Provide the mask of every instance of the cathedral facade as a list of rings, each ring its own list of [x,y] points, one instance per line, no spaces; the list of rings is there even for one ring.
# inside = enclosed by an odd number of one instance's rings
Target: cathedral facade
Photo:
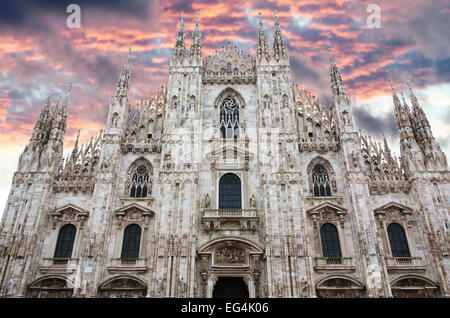
[[[230,44],[203,58],[198,17],[188,52],[186,46],[183,18],[180,23],[170,63],[168,83],[132,107],[128,94],[131,76],[130,52],[120,75],[115,95],[111,98],[105,130],[82,146],[76,141],[72,151],[63,159],[63,141],[67,123],[69,91],[64,102],[53,107],[49,97],[41,109],[30,140],[20,157],[0,227],[0,297],[290,297],[450,297],[449,226],[450,176],[445,155],[434,138],[427,118],[413,90],[409,88],[409,102],[392,87],[394,111],[400,136],[401,159],[391,153],[386,141],[380,143],[356,130],[351,101],[345,91],[341,76],[330,47],[331,106],[326,106],[312,94],[293,84],[288,54],[275,13],[273,49],[269,50],[265,31],[260,16],[255,57]]]

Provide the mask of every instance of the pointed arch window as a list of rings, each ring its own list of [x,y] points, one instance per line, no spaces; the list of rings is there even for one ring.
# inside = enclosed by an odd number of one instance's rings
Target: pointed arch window
[[[327,169],[321,164],[316,164],[313,169],[312,172],[312,183],[314,192],[314,196],[331,196],[331,190],[330,181]]]
[[[340,246],[338,231],[335,225],[330,223],[326,223],[321,226],[320,230],[322,246],[323,257],[330,258],[341,258],[342,256]]]
[[[139,254],[141,237],[141,229],[139,225],[135,224],[131,224],[125,228],[122,247],[121,258],[139,258]]]
[[[76,233],[76,227],[71,224],[66,224],[61,228],[59,232],[55,251],[54,258],[71,258],[75,239]]]
[[[223,100],[223,101],[220,107],[220,129],[222,138],[239,138],[239,107],[234,98],[228,97]]]
[[[241,209],[242,207],[241,186],[241,182],[240,178],[236,175],[231,173],[227,173],[220,178],[219,183],[219,209]]]
[[[147,197],[147,193],[151,193],[151,189],[149,186],[149,170],[147,166],[142,164],[136,167],[132,176],[131,184],[130,197],[134,197],[136,198],[143,197]]]
[[[410,257],[410,253],[406,237],[405,232],[403,228],[400,224],[396,223],[391,223],[387,228],[388,235],[391,249],[393,257]]]

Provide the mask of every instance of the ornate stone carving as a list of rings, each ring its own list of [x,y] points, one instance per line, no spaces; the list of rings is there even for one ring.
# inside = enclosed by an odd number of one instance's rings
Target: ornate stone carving
[[[409,278],[402,279],[394,283],[391,288],[392,289],[392,293],[394,297],[403,298],[437,298],[437,287],[430,283],[422,279],[417,278],[413,277],[407,277]]]
[[[148,223],[151,217],[153,217],[154,213],[153,211],[141,205],[136,203],[132,203],[123,207],[119,209],[115,212],[117,219],[117,225],[120,230],[124,222],[133,223],[143,224],[146,229],[148,227]]]
[[[245,256],[244,251],[242,248],[227,246],[226,247],[220,248],[215,251],[215,262],[218,264],[229,264],[244,263],[245,261]]]
[[[354,282],[348,279],[340,278],[331,278],[322,283],[316,287],[317,293],[318,298],[360,298],[364,296],[364,289],[361,285]]]
[[[105,284],[100,287],[101,297],[116,298],[134,298],[145,297],[146,293],[146,286],[139,282],[129,278],[119,278],[109,282]]]

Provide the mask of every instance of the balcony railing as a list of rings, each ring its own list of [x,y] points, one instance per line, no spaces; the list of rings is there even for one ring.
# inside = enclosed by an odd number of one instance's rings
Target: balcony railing
[[[399,271],[425,271],[426,267],[423,262],[421,257],[386,257],[386,263],[388,271],[392,272]]]
[[[356,269],[353,263],[353,258],[349,257],[334,258],[322,257],[316,257],[315,260],[315,264],[314,269],[317,271],[353,271]]]
[[[126,271],[139,272],[146,272],[148,268],[147,267],[147,261],[146,259],[136,258],[112,258],[111,261],[111,266],[107,267],[110,272],[122,272]]]
[[[39,268],[42,273],[46,273],[50,272],[55,273],[65,273],[74,272],[76,269],[78,265],[78,259],[76,258],[44,258],[41,263],[40,268]]]
[[[231,230],[256,230],[261,216],[258,215],[257,209],[208,209],[203,211],[203,215],[201,219],[203,226],[206,231]]]

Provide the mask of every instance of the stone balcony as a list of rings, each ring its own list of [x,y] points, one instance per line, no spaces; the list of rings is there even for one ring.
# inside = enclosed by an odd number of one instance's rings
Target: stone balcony
[[[137,258],[112,258],[111,261],[111,265],[107,267],[108,271],[111,273],[134,272],[137,273],[144,273],[148,270],[147,263],[147,259]]]
[[[44,258],[41,263],[39,269],[41,273],[71,273],[75,272],[78,266],[78,258]]]
[[[417,271],[422,272],[426,270],[426,267],[423,262],[421,257],[386,257],[386,263],[388,272]]]
[[[334,258],[320,257],[315,257],[315,261],[314,268],[317,272],[327,272],[331,271],[342,272],[353,272],[356,268],[353,262],[353,258],[349,257]]]
[[[255,231],[259,222],[260,218],[258,214],[257,209],[207,209],[203,211],[203,215],[201,218],[204,230],[208,232],[209,231],[241,230]]]

